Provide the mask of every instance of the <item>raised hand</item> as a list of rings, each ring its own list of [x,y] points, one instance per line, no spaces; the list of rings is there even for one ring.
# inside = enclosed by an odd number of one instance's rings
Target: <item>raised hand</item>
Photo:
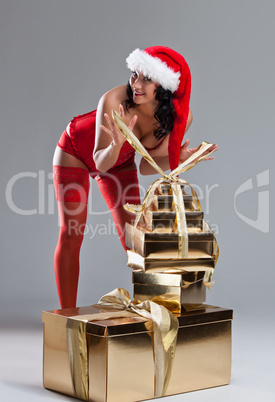
[[[117,125],[112,118],[111,120],[109,116],[107,113],[104,113],[104,116],[108,124],[109,128],[105,127],[104,125],[100,125],[101,129],[109,135],[112,139],[112,145],[114,146],[121,147],[126,140],[125,138],[120,131]],[[134,127],[137,120],[137,116],[135,114],[131,120],[128,126],[128,127],[132,132]],[[119,108],[119,113],[123,120],[124,120],[125,116],[125,114],[123,106],[120,103]]]
[[[186,160],[198,150],[198,147],[194,148],[188,148],[190,141],[187,139],[183,145],[182,145],[180,153],[180,159],[179,163],[183,163]],[[209,148],[203,155],[209,152],[209,151],[213,151],[214,152],[218,150],[218,145],[215,144]],[[207,157],[203,160],[211,160],[215,158],[211,156],[209,157]]]

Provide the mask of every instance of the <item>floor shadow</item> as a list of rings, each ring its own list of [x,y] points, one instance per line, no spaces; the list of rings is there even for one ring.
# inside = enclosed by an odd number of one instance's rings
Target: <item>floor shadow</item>
[[[49,398],[55,399],[55,401],[57,397],[60,400],[65,400],[63,401],[70,399],[75,401],[76,399],[67,395],[64,395],[60,393],[50,390],[44,388],[42,384],[41,385],[37,384],[26,384],[18,382],[12,381],[1,381],[1,383],[7,386],[17,390],[20,391],[25,391],[33,395],[40,396],[44,398],[46,396]]]

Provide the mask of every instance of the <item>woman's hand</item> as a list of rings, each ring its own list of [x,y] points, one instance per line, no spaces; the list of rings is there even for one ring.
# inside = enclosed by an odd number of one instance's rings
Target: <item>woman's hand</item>
[[[109,128],[105,127],[104,125],[100,125],[101,129],[109,135],[112,139],[112,145],[121,148],[124,143],[126,139],[123,135],[114,121],[110,119],[109,115],[106,113],[104,113],[104,116],[107,121]],[[134,127],[137,120],[137,116],[135,115],[131,120],[128,126],[128,127],[132,132]],[[125,114],[123,106],[120,103],[119,108],[119,113],[123,120],[125,118]]]
[[[182,145],[180,153],[180,158],[179,163],[182,163],[195,153],[198,149],[200,147],[194,148],[188,148],[190,141],[187,139],[183,145]],[[210,151],[212,151],[214,152],[218,150],[218,145],[214,144],[214,145],[210,147],[207,151],[204,152],[201,156],[206,154]],[[212,157],[207,157],[203,160],[210,160],[215,159]],[[196,161],[195,159],[193,162]]]

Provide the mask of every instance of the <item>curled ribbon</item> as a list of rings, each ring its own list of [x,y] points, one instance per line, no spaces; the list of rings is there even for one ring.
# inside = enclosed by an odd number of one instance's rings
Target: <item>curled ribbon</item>
[[[136,213],[136,216],[134,224],[134,232],[140,220],[142,215],[151,203],[156,190],[161,184],[168,181],[171,185],[174,203],[176,211],[176,223],[178,231],[178,254],[179,258],[184,258],[188,257],[188,240],[187,225],[185,215],[185,209],[181,191],[180,184],[188,185],[190,187],[192,194],[192,202],[194,210],[200,210],[201,209],[197,194],[191,185],[186,181],[178,177],[178,175],[185,172],[210,155],[213,151],[205,152],[213,145],[205,141],[201,143],[197,151],[170,173],[167,176],[157,164],[137,138],[124,122],[118,112],[113,110],[112,115],[114,120],[121,132],[134,149],[155,168],[155,170],[161,174],[164,177],[155,181],[147,191],[144,197],[142,205],[137,205],[127,204],[123,207],[130,212]],[[216,251],[215,258],[215,264],[218,257],[218,246],[214,235],[214,247]]]
[[[68,349],[72,379],[75,396],[80,399],[88,401],[89,397],[88,376],[88,363],[86,339],[86,326],[88,322],[123,317],[131,317],[139,315],[152,321],[154,330],[153,349],[155,373],[155,386],[154,397],[160,397],[165,395],[170,380],[175,352],[178,327],[178,321],[176,317],[164,307],[148,300],[135,306],[131,301],[129,293],[125,289],[118,288],[104,296],[99,300],[98,304],[117,309],[113,312],[101,312],[97,314],[68,317],[67,322],[67,331]]]

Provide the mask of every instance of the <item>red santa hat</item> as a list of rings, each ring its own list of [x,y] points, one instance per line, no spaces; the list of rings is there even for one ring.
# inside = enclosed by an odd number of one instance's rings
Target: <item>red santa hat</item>
[[[136,49],[130,54],[126,60],[128,68],[132,70],[138,70],[144,75],[150,78],[155,82],[159,83],[164,89],[169,90],[173,93],[173,104],[175,112],[173,129],[170,135],[168,148],[169,156],[169,162],[171,170],[175,169],[179,163],[180,152],[182,140],[185,132],[189,111],[189,107],[191,88],[191,75],[189,67],[183,56],[168,47],[158,46],[153,46],[144,50]]]

